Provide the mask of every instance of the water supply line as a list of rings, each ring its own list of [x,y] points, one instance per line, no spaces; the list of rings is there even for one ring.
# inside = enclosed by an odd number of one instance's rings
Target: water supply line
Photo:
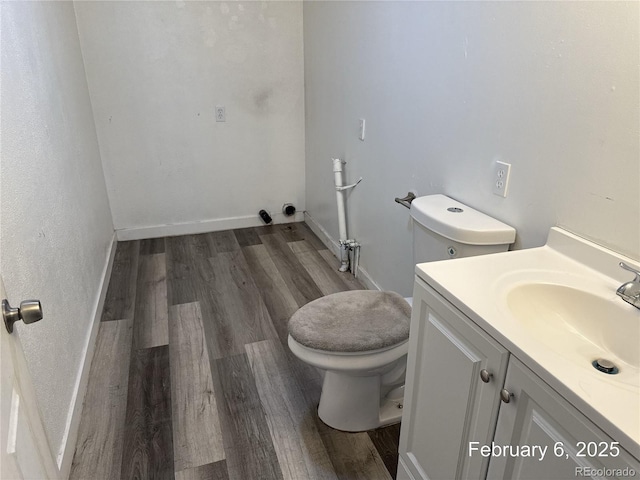
[[[357,278],[358,272],[359,261],[360,253],[360,244],[356,241],[351,239],[345,241],[343,245],[347,255],[348,266],[355,278]]]
[[[340,263],[339,272],[345,272],[349,270],[357,277],[360,248],[360,244],[353,239],[348,239],[346,220],[346,215],[345,192],[355,187],[362,181],[362,177],[355,183],[348,185],[343,185],[343,166],[347,162],[337,158],[332,158],[338,213],[339,233],[340,255]]]

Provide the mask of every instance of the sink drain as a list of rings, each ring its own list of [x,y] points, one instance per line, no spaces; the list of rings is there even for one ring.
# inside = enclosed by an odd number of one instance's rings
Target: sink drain
[[[600,371],[604,373],[613,375],[618,373],[619,369],[611,361],[604,359],[600,358],[593,361],[592,363],[593,367]]]

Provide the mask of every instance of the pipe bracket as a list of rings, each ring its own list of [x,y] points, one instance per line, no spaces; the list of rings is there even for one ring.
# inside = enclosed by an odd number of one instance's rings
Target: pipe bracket
[[[358,181],[352,184],[344,186],[336,186],[336,191],[343,191],[354,188],[364,179],[361,176]]]

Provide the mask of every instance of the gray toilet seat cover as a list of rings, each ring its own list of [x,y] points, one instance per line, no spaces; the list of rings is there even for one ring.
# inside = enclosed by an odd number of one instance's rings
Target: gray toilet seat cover
[[[408,339],[411,311],[409,304],[398,294],[394,292],[359,290],[336,293],[315,300],[302,307],[294,313],[289,322],[289,334],[299,343],[309,348],[337,352],[360,352],[388,348],[404,342]]]

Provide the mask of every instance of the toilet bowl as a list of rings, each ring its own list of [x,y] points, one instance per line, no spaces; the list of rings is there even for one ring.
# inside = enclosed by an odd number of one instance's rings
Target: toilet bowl
[[[402,395],[392,391],[403,385],[406,367],[410,317],[410,305],[397,293],[362,290],[336,293],[313,301],[298,310],[290,319],[288,343],[290,350],[303,361],[325,371],[324,381],[318,411],[319,417],[329,426],[346,431],[362,431],[397,422],[402,414]]]
[[[313,301],[299,309],[290,319],[288,343],[290,350],[301,360],[326,372],[318,408],[318,415],[323,422],[336,429],[353,432],[369,430],[401,421],[411,308],[398,293],[379,291],[351,291],[332,294]],[[515,229],[441,194],[416,198],[412,203],[414,263],[501,252],[506,251],[515,238]]]
[[[403,386],[405,377],[408,341],[384,349],[361,353],[332,353],[307,348],[297,342],[289,335],[288,343],[292,352],[303,361],[326,371],[318,409],[319,418],[326,424],[342,431],[357,432],[372,429],[399,422],[402,413]]]

